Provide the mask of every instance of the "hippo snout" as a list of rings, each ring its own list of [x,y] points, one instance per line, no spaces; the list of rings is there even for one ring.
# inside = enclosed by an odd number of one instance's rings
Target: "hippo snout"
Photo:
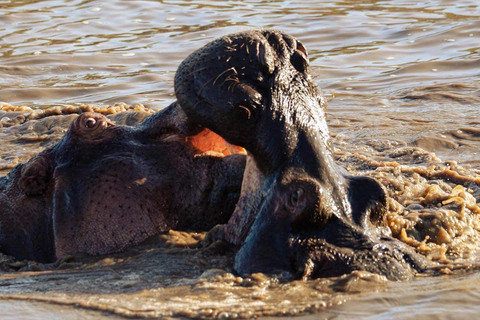
[[[307,50],[302,43],[290,35],[274,30],[252,30],[225,36],[210,43],[193,53],[182,62],[175,77],[175,91],[180,105],[192,123],[210,129],[231,143],[247,149],[247,159],[240,197],[232,216],[226,225],[215,228],[215,237],[235,245],[238,249],[234,269],[239,273],[288,271],[304,278],[336,275],[357,270],[365,270],[386,275],[389,279],[404,279],[422,269],[422,262],[415,254],[391,238],[384,227],[387,199],[385,192],[378,182],[367,177],[354,177],[346,175],[334,162],[332,144],[326,120],[326,100],[311,78]]]

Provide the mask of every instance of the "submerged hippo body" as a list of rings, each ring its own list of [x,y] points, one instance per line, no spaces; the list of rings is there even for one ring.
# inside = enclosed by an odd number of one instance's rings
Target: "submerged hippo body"
[[[325,117],[326,101],[309,76],[309,63],[305,47],[293,37],[277,31],[259,30],[229,35],[214,41],[190,55],[179,67],[175,80],[175,88],[178,101],[190,120],[215,132],[231,143],[247,149],[247,161],[240,199],[229,222],[212,230],[209,237],[226,241],[238,247],[234,269],[239,273],[288,271],[302,278],[335,276],[355,270],[364,270],[382,274],[391,279],[407,279],[425,267],[426,261],[406,246],[390,237],[386,228],[382,228],[387,200],[383,189],[373,178],[346,176],[333,161],[331,143]]]
[[[226,222],[231,214],[239,194],[246,156],[240,154],[223,157],[219,152],[206,152],[198,141],[200,136],[212,136],[189,124],[182,110],[175,103],[135,126],[117,126],[101,115],[93,113],[82,113],[71,125],[65,136],[54,146],[42,152],[27,162],[16,167],[5,177],[0,178],[0,252],[22,259],[50,262],[66,254],[81,252],[95,255],[120,251],[126,247],[140,242],[153,235],[170,229],[207,230],[221,221]],[[224,145],[220,147],[236,149],[232,146]]]

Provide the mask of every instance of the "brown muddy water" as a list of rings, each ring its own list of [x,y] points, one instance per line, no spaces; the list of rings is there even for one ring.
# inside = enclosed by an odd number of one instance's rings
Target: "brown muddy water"
[[[121,254],[98,258],[67,257],[53,265],[42,265],[0,257],[0,319],[76,319],[130,317],[265,317],[294,316],[302,319],[331,318],[428,318],[476,317],[480,312],[479,246],[480,242],[480,168],[480,8],[476,1],[280,1],[215,1],[211,0],[169,1],[0,1],[0,175],[58,140],[74,117],[71,111],[88,108],[79,104],[105,106],[120,102],[135,106],[136,110],[112,115],[118,123],[133,123],[173,101],[173,77],[177,66],[189,53],[211,40],[227,33],[258,27],[281,29],[299,38],[309,50],[313,75],[329,100],[328,118],[336,149],[336,160],[351,173],[374,176],[384,184],[392,198],[388,220],[392,234],[439,264],[438,268],[409,282],[389,282],[375,275],[359,272],[337,278],[305,281],[288,281],[259,274],[243,278],[231,274],[232,254],[221,245],[199,250],[193,246],[203,234],[171,232]],[[118,104],[106,113],[125,110],[126,105]],[[38,110],[52,107],[47,118]]]

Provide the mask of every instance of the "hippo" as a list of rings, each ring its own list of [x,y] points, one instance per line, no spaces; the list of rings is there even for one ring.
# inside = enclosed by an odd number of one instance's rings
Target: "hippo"
[[[392,238],[384,220],[387,209],[387,197],[383,188],[376,180],[366,177],[349,175],[336,165],[333,159],[333,149],[326,121],[326,100],[311,78],[307,50],[301,42],[283,32],[271,30],[251,30],[225,36],[210,43],[191,54],[180,64],[175,77],[175,92],[178,103],[193,123],[211,130],[233,145],[244,147],[248,153],[239,201],[228,223],[217,226],[208,233],[205,244],[220,240],[236,247],[234,269],[240,275],[258,272],[271,273],[287,273],[294,277],[303,279],[336,276],[358,270],[381,274],[392,280],[406,280],[425,270],[429,262],[406,245]]]
[[[89,112],[82,113],[73,121],[64,137],[57,143],[41,152],[25,163],[18,165],[0,180],[0,252],[21,260],[26,259],[41,262],[52,262],[66,254],[82,253],[97,255],[118,252],[151,236],[170,229],[185,230],[208,230],[219,223],[227,223],[239,196],[245,163],[245,155],[243,149],[229,144],[213,133],[189,122],[184,112],[175,102],[134,126],[117,125],[101,114]]]

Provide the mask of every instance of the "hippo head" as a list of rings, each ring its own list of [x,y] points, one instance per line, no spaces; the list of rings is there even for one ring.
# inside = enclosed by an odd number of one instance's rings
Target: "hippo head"
[[[212,130],[233,144],[244,147],[248,153],[240,199],[228,224],[215,228],[216,237],[239,246],[235,261],[235,270],[239,273],[289,271],[302,278],[335,276],[358,269],[383,274],[392,279],[406,279],[423,268],[425,262],[410,249],[388,236],[383,224],[387,200],[385,192],[378,182],[370,178],[348,176],[334,163],[331,143],[325,116],[326,101],[310,77],[307,50],[298,40],[280,31],[255,30],[225,36],[212,42],[190,55],[180,66],[175,77],[175,88],[178,101],[191,121]]]
[[[0,179],[0,251],[18,258],[48,262],[67,254],[84,253],[95,255],[116,252],[142,241],[151,236],[170,229],[207,230],[219,223],[227,223],[239,195],[245,162],[245,154],[237,154],[241,149],[228,145],[219,137],[188,123],[185,113],[174,103],[135,126],[116,125],[103,115],[92,113],[83,113],[72,122],[66,134],[57,144],[16,168],[8,175]]]
[[[140,242],[153,235],[171,229],[208,230],[220,220],[227,221],[233,210],[233,205],[237,199],[244,166],[244,155],[228,157],[206,155],[190,140],[199,141],[196,130],[189,127],[182,110],[174,104],[136,126],[116,126],[103,116],[89,113],[80,115],[72,124],[64,139],[54,149],[56,167],[53,176],[55,183],[53,210],[54,231],[57,257],[71,252],[85,252],[91,254],[102,254],[120,251],[126,247]]]

